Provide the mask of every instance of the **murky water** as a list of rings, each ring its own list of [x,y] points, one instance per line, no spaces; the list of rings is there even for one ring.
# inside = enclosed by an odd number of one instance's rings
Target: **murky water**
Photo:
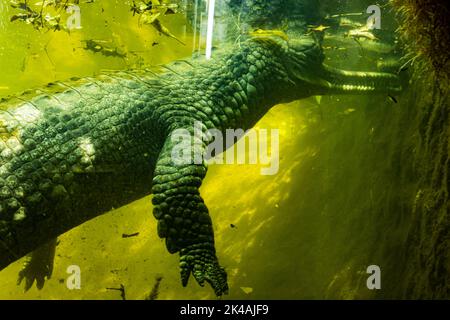
[[[397,176],[402,161],[407,161],[396,156],[400,145],[392,140],[408,131],[402,94],[393,98],[386,95],[366,96],[318,96],[275,107],[256,125],[257,129],[280,129],[280,155],[279,172],[272,176],[260,175],[261,165],[212,165],[200,190],[213,220],[218,257],[228,272],[230,292],[226,299],[386,298],[399,296],[403,282],[397,265],[401,265],[410,229],[410,210],[416,182],[412,177],[409,182]],[[6,0],[0,0],[0,97],[73,77],[95,76],[103,69],[124,69],[146,65],[155,65],[190,57],[194,52],[204,52],[207,15],[204,7],[197,16],[189,16],[183,11],[160,19],[172,34],[187,45],[160,34],[149,25],[140,25],[138,16],[133,16],[129,4],[118,1],[96,1],[91,4],[81,4],[81,30],[39,32],[21,21],[9,22],[10,16],[18,11],[11,8]],[[158,299],[214,299],[214,293],[208,285],[202,288],[191,278],[187,289],[181,286],[178,265],[178,255],[170,255],[157,234],[150,196],[91,220],[59,237],[52,277],[40,291],[34,286],[27,292],[15,283],[24,259],[15,262],[0,272],[0,299],[120,299],[120,292],[106,288],[126,287],[126,299],[143,299],[151,290],[158,276],[163,276]],[[376,35],[382,39],[371,42],[362,36],[359,40],[325,38],[324,47],[327,63],[345,69],[377,71],[377,65],[388,60],[397,60],[399,56],[393,53],[384,55],[377,51],[385,41],[395,47],[395,37],[392,13],[383,9],[383,29]],[[364,1],[342,1],[338,8],[325,7],[329,14],[365,12],[369,4]],[[369,290],[366,285],[368,265],[379,265],[383,273],[383,290]],[[79,265],[81,270],[81,290],[69,290],[66,285],[69,265]],[[85,49],[85,41],[93,39],[125,56],[111,56]],[[214,46],[219,48],[228,38],[225,21],[217,24]],[[309,26],[310,29],[325,27],[325,35],[335,36],[326,23]],[[139,231],[139,236],[123,238],[122,234],[131,234]],[[355,21],[364,23],[366,18],[355,17]],[[191,27],[194,20],[198,28]]]

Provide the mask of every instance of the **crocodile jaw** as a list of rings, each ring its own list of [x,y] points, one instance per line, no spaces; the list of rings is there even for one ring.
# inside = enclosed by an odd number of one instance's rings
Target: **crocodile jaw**
[[[326,94],[359,94],[382,93],[396,93],[402,90],[398,76],[390,73],[371,72],[349,71],[339,69],[323,64],[319,76],[322,79],[320,89],[324,90]]]
[[[376,72],[350,71],[338,69],[327,65],[323,63],[325,57],[319,43],[312,37],[303,36],[297,39],[289,41],[286,58],[284,62],[284,65],[290,77],[291,81],[295,83],[297,87],[304,88],[308,88],[309,95],[342,94],[360,94],[383,93],[393,93],[401,91],[401,87],[399,77],[395,74]]]

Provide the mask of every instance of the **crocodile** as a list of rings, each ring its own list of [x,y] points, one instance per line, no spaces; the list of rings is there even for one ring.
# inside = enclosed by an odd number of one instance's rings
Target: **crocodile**
[[[199,190],[207,171],[206,162],[174,164],[171,155],[174,144],[170,134],[179,129],[191,130],[198,121],[207,129],[250,129],[272,106],[316,95],[345,94],[385,94],[397,92],[402,88],[395,74],[338,70],[326,65],[320,42],[311,35],[296,36],[289,39],[264,34],[248,39],[239,46],[224,47],[215,51],[210,61],[201,57],[173,63],[159,73],[151,69],[109,72],[93,78],[53,83],[50,92],[39,90],[31,92],[31,96],[5,101],[0,114],[0,270],[39,247],[53,242],[57,236],[97,216],[152,193],[153,213],[158,222],[157,231],[171,254],[178,253],[182,286],[186,286],[191,274],[202,287],[208,282],[218,297],[228,292],[227,273],[219,263],[215,249],[212,222]],[[204,153],[210,141],[200,141],[191,148]]]

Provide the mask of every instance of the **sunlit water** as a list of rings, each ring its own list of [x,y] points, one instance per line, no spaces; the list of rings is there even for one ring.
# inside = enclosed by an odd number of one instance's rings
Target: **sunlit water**
[[[383,266],[386,261],[386,254],[375,249],[380,237],[380,227],[397,239],[404,239],[404,230],[395,230],[395,223],[380,223],[377,210],[382,195],[388,188],[389,174],[383,171],[383,159],[379,149],[379,140],[390,132],[382,132],[384,124],[383,110],[393,107],[392,102],[384,96],[373,98],[349,96],[345,97],[314,97],[287,105],[276,106],[257,124],[257,128],[280,129],[280,170],[275,176],[262,176],[258,165],[211,165],[201,190],[213,220],[219,260],[229,273],[230,299],[371,298],[376,294],[365,287],[367,266],[374,263]],[[151,291],[157,275],[163,276],[158,299],[214,299],[211,287],[202,288],[191,278],[187,289],[181,286],[177,256],[167,252],[163,241],[157,237],[156,222],[152,214],[151,198],[147,197],[88,222],[62,235],[57,250],[53,276],[40,292],[34,287],[26,293],[15,283],[23,260],[16,262],[0,272],[0,299],[120,299],[120,293],[105,288],[125,286],[127,299],[141,299]],[[70,35],[64,32],[39,32],[22,23],[9,23],[10,12],[6,0],[0,1],[0,97],[74,76],[93,76],[102,69],[120,69],[141,64],[158,64],[191,56],[193,32],[186,27],[182,14],[164,18],[171,31],[188,45],[183,46],[173,39],[164,38],[148,26],[139,26],[136,17],[131,16],[128,6],[120,2],[104,1],[82,7],[82,29],[73,31]],[[111,39],[114,45],[128,51],[128,60],[104,56],[84,50],[81,39]],[[81,269],[81,290],[69,290],[66,286],[66,268],[71,265],[79,265]],[[355,59],[341,59],[350,67],[374,68],[359,57],[356,50],[347,54]],[[139,232],[137,237],[123,239],[121,234]]]

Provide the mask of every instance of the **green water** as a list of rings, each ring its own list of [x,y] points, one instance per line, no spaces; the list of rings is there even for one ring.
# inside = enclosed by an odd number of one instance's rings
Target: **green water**
[[[410,167],[407,149],[415,134],[414,112],[408,108],[408,90],[397,97],[397,104],[386,96],[333,96],[315,97],[275,107],[257,124],[257,128],[280,129],[280,171],[274,176],[260,176],[260,165],[212,165],[200,190],[213,220],[218,258],[228,273],[230,292],[226,299],[362,299],[403,297],[414,270],[403,273],[413,218],[411,212],[417,193],[417,178],[406,170]],[[120,299],[120,293],[105,288],[125,286],[127,299],[143,299],[151,290],[157,276],[163,276],[158,299],[215,299],[209,286],[202,288],[191,278],[187,289],[181,286],[178,265],[178,255],[170,255],[166,250],[164,242],[157,237],[156,222],[152,214],[151,197],[147,197],[87,222],[59,237],[53,275],[42,290],[32,289],[25,293],[15,282],[23,261],[19,260],[0,272],[0,299]],[[6,0],[0,0],[0,97],[75,76],[92,76],[104,69],[122,69],[147,64],[155,65],[190,56],[193,50],[193,34],[182,13],[161,18],[173,34],[188,45],[184,46],[173,39],[162,36],[149,26],[139,26],[137,17],[133,17],[127,4],[117,1],[97,1],[92,4],[82,4],[82,29],[70,32],[39,32],[21,22],[9,23],[11,11]],[[374,62],[362,56],[357,48],[346,52],[347,57],[335,52],[327,54],[330,64],[344,68],[375,70]],[[107,39],[127,54],[127,59],[106,56],[84,50],[81,39]],[[366,285],[368,265],[380,265],[382,272],[382,290],[369,290]],[[69,290],[66,286],[66,268],[71,265],[79,265],[81,269],[81,290]],[[346,9],[365,8],[365,3],[356,1]],[[121,234],[139,232],[139,236],[124,239]]]

